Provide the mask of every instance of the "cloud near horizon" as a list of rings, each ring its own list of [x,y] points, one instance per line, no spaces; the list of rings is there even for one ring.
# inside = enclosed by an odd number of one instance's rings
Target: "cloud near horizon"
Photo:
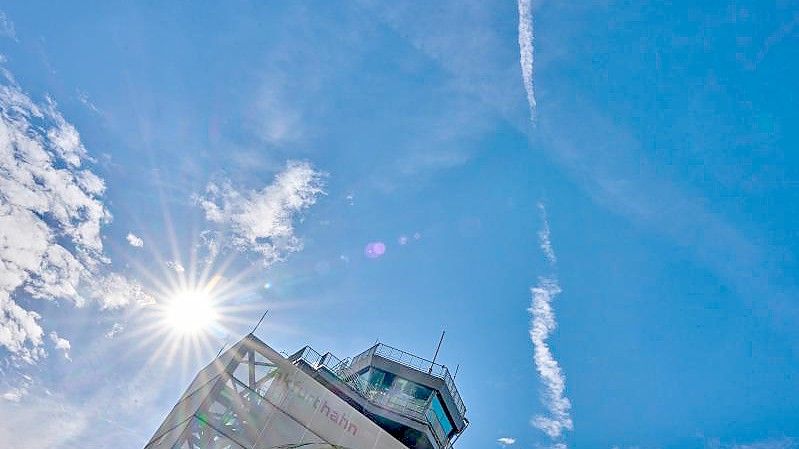
[[[27,449],[47,449],[61,447],[64,442],[77,437],[91,425],[88,414],[79,407],[68,403],[61,397],[53,397],[45,395],[33,395],[23,404],[18,400],[9,402],[0,408],[0,435],[4,436],[3,440],[5,447],[23,447]]]

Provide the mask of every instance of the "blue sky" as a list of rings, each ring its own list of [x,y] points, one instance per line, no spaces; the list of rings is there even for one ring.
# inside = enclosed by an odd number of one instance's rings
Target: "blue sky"
[[[461,448],[507,447],[788,448],[799,446],[799,339],[798,221],[797,97],[792,80],[799,78],[799,4],[791,1],[647,2],[457,1],[405,3],[362,0],[353,2],[98,3],[0,2],[2,132],[0,142],[0,439],[22,448],[142,447],[197,369],[211,358],[222,344],[246,333],[266,307],[272,312],[257,334],[279,350],[292,351],[306,344],[349,356],[379,340],[431,357],[441,329],[447,329],[440,360],[454,368],[472,425],[458,443]],[[163,310],[176,291],[210,284],[221,319],[198,338],[177,337]],[[367,244],[386,245],[378,258],[366,254]]]

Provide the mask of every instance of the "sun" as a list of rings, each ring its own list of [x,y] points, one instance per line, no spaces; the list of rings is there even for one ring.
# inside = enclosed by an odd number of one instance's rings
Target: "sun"
[[[210,330],[217,322],[219,318],[213,299],[205,290],[183,290],[175,293],[166,303],[163,310],[165,324],[178,334],[191,335],[202,333]]]
[[[227,345],[228,337],[241,334],[244,328],[252,327],[252,316],[261,312],[265,304],[261,301],[256,301],[253,292],[262,292],[263,280],[252,275],[256,269],[252,267],[226,274],[225,270],[233,263],[232,259],[215,262],[206,260],[200,265],[194,255],[187,260],[174,256],[175,264],[186,268],[181,270],[171,269],[163,273],[151,272],[149,267],[141,267],[142,272],[149,277],[153,285],[153,300],[143,305],[141,311],[130,318],[135,319],[137,326],[130,325],[130,337],[136,337],[136,348],[150,352],[148,363],[176,363],[183,373],[194,370],[197,362],[219,354]],[[156,259],[165,260],[160,255],[156,254]]]

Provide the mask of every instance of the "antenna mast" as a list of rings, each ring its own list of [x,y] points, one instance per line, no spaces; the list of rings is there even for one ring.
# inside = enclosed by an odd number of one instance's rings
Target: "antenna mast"
[[[249,334],[253,336],[255,332],[261,324],[269,312],[271,310],[267,309],[266,310],[262,315],[257,323]]]
[[[216,356],[217,359],[221,354],[226,345],[227,345],[229,334],[226,334],[222,344]]]
[[[444,338],[445,332],[445,330],[443,330],[439,341],[436,350],[429,370],[428,373],[431,374],[434,366],[442,343]]]

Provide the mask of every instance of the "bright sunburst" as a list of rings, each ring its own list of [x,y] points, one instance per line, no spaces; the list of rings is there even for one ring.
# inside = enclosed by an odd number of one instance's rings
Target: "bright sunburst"
[[[181,251],[179,242],[173,240],[171,257],[165,256],[158,247],[151,248],[154,263],[137,265],[136,270],[152,284],[153,302],[146,305],[129,317],[127,337],[137,341],[130,349],[148,351],[148,365],[178,366],[183,375],[196,370],[198,363],[211,359],[225,347],[229,339],[237,340],[249,330],[266,308],[272,308],[266,297],[267,289],[258,272],[261,266],[256,264],[233,268],[235,253],[223,259],[198,254],[199,239],[195,236],[188,246],[188,251]],[[174,232],[170,229],[167,234],[174,238]],[[181,253],[188,253],[188,257],[181,257]],[[268,323],[274,328],[276,324]]]
[[[218,322],[219,314],[212,298],[208,292],[201,290],[193,290],[189,289],[176,292],[165,304],[163,310],[163,318],[166,325],[179,334],[195,334],[207,331]]]

